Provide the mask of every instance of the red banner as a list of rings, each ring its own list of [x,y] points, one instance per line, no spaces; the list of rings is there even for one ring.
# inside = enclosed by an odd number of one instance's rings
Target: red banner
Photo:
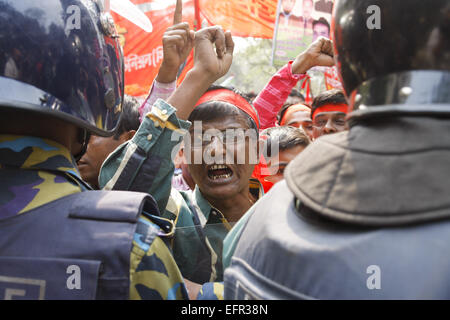
[[[274,27],[276,18],[277,8],[277,0],[199,0],[200,13],[202,18],[206,19],[209,25],[221,25],[224,30],[230,30],[234,36],[245,37],[273,38]]]
[[[143,96],[147,95],[153,81],[157,74],[163,58],[162,39],[165,30],[173,24],[173,18],[176,0],[132,0],[150,19],[153,25],[153,33],[147,33],[126,19],[112,12],[124,50],[125,64],[125,92],[130,95],[137,96]],[[226,30],[230,30],[234,36],[272,38],[277,8],[277,0],[183,0],[183,21],[188,22],[193,30],[196,16],[196,4],[198,9],[197,17],[211,25],[220,25]],[[178,84],[182,81],[187,71],[193,67],[193,58],[192,53],[178,78]]]
[[[126,19],[112,12],[124,51],[125,67],[125,92],[130,95],[137,96],[143,96],[147,94],[153,81],[156,76],[163,59],[162,38],[165,30],[173,24],[173,16],[175,8],[175,1],[161,0],[132,0],[150,19],[153,25],[153,33],[147,33]],[[194,25],[194,0],[183,0],[183,21],[189,22],[192,29]],[[179,82],[183,79],[186,73],[193,65],[192,55],[188,60],[186,65],[179,77]]]

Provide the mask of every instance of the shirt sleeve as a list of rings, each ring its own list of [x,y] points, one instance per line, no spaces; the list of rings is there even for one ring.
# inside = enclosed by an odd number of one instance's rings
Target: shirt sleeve
[[[167,100],[170,96],[176,89],[176,80],[170,83],[161,83],[155,80],[154,80],[149,94],[146,99],[142,105],[139,109],[141,123],[146,114],[151,111],[152,107],[158,99]]]
[[[124,190],[150,193],[157,202],[160,212],[164,213],[171,191],[171,182],[174,170],[174,165],[172,160],[175,156],[185,133],[190,126],[190,122],[181,120],[176,117],[176,109],[160,99],[154,105],[149,113],[147,113],[134,137],[120,146],[112,153],[108,157],[103,164],[99,176],[99,187],[105,190]]]
[[[305,78],[306,74],[292,74],[292,65],[293,61],[290,61],[287,65],[282,68],[273,76],[265,87],[255,99],[253,104],[259,114],[261,127],[262,130],[270,127],[274,127],[276,123],[276,115],[286,101],[289,95],[299,80]]]
[[[130,259],[130,299],[135,300],[188,300],[189,298],[183,278],[166,244],[161,237],[165,237],[160,228],[145,217],[141,217],[138,222],[137,229],[134,236],[132,249]]]

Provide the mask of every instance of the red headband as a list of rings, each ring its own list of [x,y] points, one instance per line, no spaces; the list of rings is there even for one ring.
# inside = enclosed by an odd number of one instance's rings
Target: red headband
[[[286,119],[291,115],[299,111],[311,113],[311,109],[305,105],[303,104],[296,104],[289,107],[283,116],[280,122],[280,125],[283,126],[286,124]]]
[[[196,107],[201,104],[206,102],[213,101],[220,101],[229,103],[235,106],[247,114],[252,118],[259,129],[260,125],[258,115],[256,111],[247,100],[238,94],[228,89],[215,89],[217,90],[212,90],[205,93],[199,100],[196,105]]]
[[[312,113],[311,117],[314,121],[316,114],[324,112],[337,112],[335,111],[341,112],[347,114],[348,112],[349,106],[346,104],[337,104],[335,105],[329,104],[325,105],[324,105],[318,108]]]

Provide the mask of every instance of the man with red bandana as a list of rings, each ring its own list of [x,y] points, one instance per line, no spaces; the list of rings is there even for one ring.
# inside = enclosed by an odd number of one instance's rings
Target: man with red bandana
[[[279,126],[291,126],[302,129],[306,133],[310,139],[312,139],[313,133],[313,128],[311,118],[311,108],[304,104],[301,103],[288,106],[283,109],[280,113],[279,120]]]
[[[311,112],[311,116],[313,123],[313,139],[316,139],[323,135],[336,133],[348,130],[348,127],[346,122],[346,118],[348,111],[348,106],[347,101],[342,91],[334,89],[322,93],[313,100]]]

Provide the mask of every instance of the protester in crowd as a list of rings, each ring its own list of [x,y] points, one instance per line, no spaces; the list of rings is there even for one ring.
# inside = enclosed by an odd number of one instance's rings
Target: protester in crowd
[[[125,95],[122,107],[123,114],[117,130],[113,137],[103,137],[95,135],[91,135],[86,152],[83,156],[77,163],[82,179],[89,183],[92,188],[99,189],[98,182],[98,177],[102,164],[109,155],[111,153],[119,146],[132,138],[138,129],[140,124],[139,117],[139,104],[137,100],[131,96]]]
[[[42,70],[28,68],[27,64],[17,64],[18,72],[14,79],[0,73],[0,179],[2,187],[0,191],[0,275],[13,288],[19,285],[20,290],[9,290],[10,298],[47,299],[188,299],[186,287],[165,240],[174,230],[170,221],[160,218],[156,203],[149,195],[130,192],[112,192],[94,191],[81,179],[75,160],[82,157],[91,134],[103,136],[113,135],[121,114],[121,105],[123,97],[123,72],[109,72],[113,70],[124,70],[122,52],[118,40],[109,33],[115,26],[111,23],[108,27],[100,22],[100,15],[105,16],[95,2],[73,0],[69,4],[79,7],[83,29],[66,31],[64,14],[70,5],[54,0],[46,0],[45,8],[53,20],[50,28],[47,19],[28,13],[41,11],[39,2],[15,2],[0,0],[0,56],[11,54],[14,47],[21,47],[21,51],[31,59],[29,64],[42,66]],[[15,283],[14,279],[37,279],[45,284],[45,290],[23,290],[23,280]],[[199,54],[209,55],[202,46],[198,48]],[[103,80],[106,74],[112,80],[108,84]],[[94,53],[103,52],[102,60]],[[77,43],[83,45],[82,50],[75,47]],[[47,52],[42,55],[35,52]]]
[[[296,104],[294,105],[285,105],[280,111],[278,115],[278,121],[280,126],[291,126],[299,128],[305,132],[308,136],[311,141],[313,137],[313,127],[311,117],[311,109],[307,105],[301,104]]]
[[[317,140],[289,164],[285,172],[285,181],[279,183],[245,215],[230,233],[224,244],[225,250],[230,242],[238,245],[223,257],[232,256],[230,267],[225,272],[225,299],[449,299],[448,247],[450,226],[450,213],[448,191],[450,187],[450,140],[442,134],[450,132],[450,101],[448,92],[450,75],[449,4],[447,0],[434,0],[433,7],[421,0],[408,0],[408,15],[404,14],[404,3],[397,1],[337,0],[333,14],[336,63],[353,112],[349,116],[350,130],[323,137]],[[381,30],[367,28],[367,16],[364,9],[372,5],[382,6],[381,19],[383,26]],[[278,219],[273,222],[274,213]]]
[[[189,24],[185,22],[182,22],[182,4],[178,0],[174,14],[174,21],[173,26],[169,27],[165,32],[162,39],[163,47],[163,59],[156,78],[153,83],[150,91],[145,101],[139,109],[141,122],[144,116],[150,111],[154,103],[159,99],[167,100],[176,88],[177,76],[182,65],[186,60],[192,50],[192,44],[189,40],[187,43],[183,43],[187,33],[189,33]],[[179,47],[181,51],[177,51]]]
[[[310,139],[301,131],[303,130],[290,126],[282,126],[269,128],[261,132],[261,135],[264,139],[264,150],[263,154],[265,158],[259,165],[263,174],[260,178],[260,182],[264,187],[264,192],[266,193],[277,183],[284,179],[284,171],[287,165],[310,144]]]
[[[199,283],[222,279],[221,259],[222,241],[233,224],[247,211],[260,195],[259,184],[248,182],[257,162],[258,117],[256,112],[249,102],[233,90],[213,86],[202,98],[188,119],[193,125],[189,130],[189,138],[184,141],[189,171],[196,186],[194,191],[183,191],[179,193],[170,187],[173,171],[171,156],[178,140],[172,138],[172,132],[158,132],[163,126],[162,121],[153,118],[153,111],[147,115],[134,139],[114,152],[103,165],[100,185],[117,189],[123,182],[129,184],[131,190],[148,192],[154,196],[160,205],[163,216],[175,221],[177,229],[173,242],[174,255],[185,277]],[[141,150],[149,150],[142,168],[135,168],[133,162],[120,161],[121,154],[125,154],[134,142]],[[250,136],[230,138],[226,130],[250,132]],[[147,172],[145,168],[151,168],[153,164],[160,163],[159,170]],[[174,206],[166,205],[170,196],[177,202]],[[123,172],[117,177],[118,167],[123,168]],[[209,154],[212,159],[204,159],[204,154]],[[161,99],[153,107],[163,104]],[[246,155],[240,163],[237,158]],[[208,130],[213,134],[207,138]],[[253,164],[250,160],[253,151]],[[137,140],[140,136],[146,139]],[[174,123],[176,117],[169,122]],[[186,127],[190,125],[181,123]]]
[[[323,135],[332,134],[348,130],[348,126],[346,120],[346,118],[349,108],[346,97],[342,91],[337,89],[333,89],[322,93],[315,97],[312,104],[311,115],[313,126],[313,140]]]
[[[188,125],[172,116],[170,123],[179,125],[169,126],[164,123],[172,114],[166,105],[159,101],[145,118],[138,132],[132,140],[115,151],[105,162],[101,171],[100,184],[108,189],[121,189],[125,183],[131,190],[147,192],[154,196],[164,216],[174,220],[179,227],[178,238],[175,232],[174,254],[183,275],[194,282],[221,281],[222,275],[222,241],[231,227],[251,206],[260,194],[259,185],[249,182],[255,163],[250,163],[247,156],[244,163],[238,164],[225,162],[225,166],[205,161],[200,157],[201,163],[193,163],[198,152],[192,149],[189,170],[197,186],[195,192],[178,194],[168,185],[173,173],[173,164],[170,158],[170,153],[177,144],[177,140],[172,137],[172,132]],[[259,124],[257,112],[248,101],[234,91],[224,88],[213,88],[200,99],[197,107],[188,119],[192,121],[202,121],[201,137],[191,136],[195,141],[204,141],[203,130],[210,129],[224,132],[228,129],[239,129],[251,132],[257,137]],[[297,60],[297,68],[301,75],[314,65],[332,65],[329,60],[323,58],[321,53],[322,43],[326,39],[321,39],[315,43],[302,55]],[[212,148],[210,154],[224,151],[224,137],[210,137],[214,144],[206,139],[204,147]],[[249,147],[251,141],[245,138],[245,142],[236,140],[233,144],[239,149],[234,155],[240,155],[253,152]],[[139,147],[135,150],[146,150],[145,160],[140,160],[137,166],[133,160],[133,148],[135,144]],[[165,211],[170,194],[177,201],[177,205]],[[207,263],[198,263],[199,259]],[[129,157],[123,158],[126,153]]]
[[[315,57],[310,56],[310,52],[306,51],[298,55],[295,60],[291,61],[279,70],[269,81],[252,103],[258,112],[261,124],[261,129],[266,129],[277,125],[277,115],[285,104],[290,103],[298,104],[304,101],[300,101],[295,103],[287,98],[292,95],[295,87],[299,80],[305,79],[307,76],[302,68],[305,61],[312,61]],[[316,65],[310,65],[307,70],[308,70]],[[319,38],[319,40],[325,38]]]
[[[194,190],[196,185],[188,169],[188,164],[186,158],[184,154],[185,150],[184,143],[182,143],[178,152],[174,160],[175,169],[173,178],[172,179],[172,184],[173,188],[178,189],[176,190],[183,191]]]
[[[189,30],[189,24],[181,22],[181,6],[179,3],[174,16],[174,25],[168,28],[164,34],[163,39],[163,61],[150,91],[145,101],[140,107],[136,99],[129,96],[125,96],[123,107],[124,112],[121,124],[115,136],[106,138],[97,136],[92,136],[85,155],[78,163],[81,174],[84,180],[91,184],[92,188],[99,189],[98,182],[98,178],[101,166],[104,161],[118,146],[132,138],[139,127],[142,116],[139,112],[147,111],[151,108],[150,104],[155,102],[158,99],[167,99],[173,92],[176,88],[177,71],[175,72],[185,60],[189,53],[188,49],[193,47],[191,42],[178,56],[176,44],[180,42],[180,34],[186,34],[186,30]],[[179,174],[174,176],[173,183],[174,187],[181,190],[188,190],[195,187],[183,159],[183,148],[180,148],[179,167]]]

